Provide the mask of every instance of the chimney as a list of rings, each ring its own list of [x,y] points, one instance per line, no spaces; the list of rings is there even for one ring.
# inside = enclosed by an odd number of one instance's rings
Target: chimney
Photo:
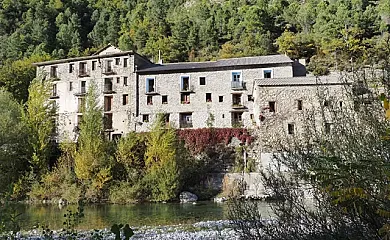
[[[158,63],[159,64],[163,65],[161,64],[163,64],[163,60],[161,58],[161,52],[159,49],[158,54],[159,52],[158,60],[159,58]]]

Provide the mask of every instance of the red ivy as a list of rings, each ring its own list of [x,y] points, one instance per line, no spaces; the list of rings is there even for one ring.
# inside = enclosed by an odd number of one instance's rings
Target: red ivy
[[[253,138],[247,130],[243,128],[202,128],[200,129],[187,129],[177,130],[177,135],[180,140],[183,140],[187,148],[194,153],[199,153],[203,151],[208,148],[212,147],[217,144],[222,143],[226,145],[230,143],[232,138],[235,137],[240,140],[244,144],[250,144],[253,140]]]

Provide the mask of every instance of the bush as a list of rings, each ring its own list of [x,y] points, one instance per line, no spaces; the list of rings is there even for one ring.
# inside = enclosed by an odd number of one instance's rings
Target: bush
[[[141,198],[140,194],[142,191],[139,184],[133,186],[128,183],[124,182],[119,182],[119,183],[112,185],[109,191],[109,200],[111,203],[120,204],[135,203]]]

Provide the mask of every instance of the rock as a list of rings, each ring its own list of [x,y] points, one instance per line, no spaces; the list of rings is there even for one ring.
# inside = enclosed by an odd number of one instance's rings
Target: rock
[[[214,202],[219,203],[225,202],[227,199],[224,197],[216,197],[212,200],[214,200]]]
[[[194,194],[190,192],[181,192],[179,198],[180,198],[180,202],[183,203],[192,202],[196,202],[198,199],[198,197]]]
[[[67,204],[67,200],[66,199],[60,198],[58,202],[59,207],[60,206],[63,206]]]

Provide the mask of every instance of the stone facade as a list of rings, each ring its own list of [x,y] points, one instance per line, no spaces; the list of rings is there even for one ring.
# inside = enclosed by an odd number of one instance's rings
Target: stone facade
[[[296,137],[305,132],[304,126],[309,120],[314,120],[317,126],[323,131],[330,131],[333,116],[331,112],[344,110],[353,108],[353,103],[348,96],[351,91],[351,83],[340,80],[338,75],[318,77],[308,77],[284,79],[274,79],[267,81],[257,79],[254,89],[254,112],[258,134],[262,137],[262,143],[263,151],[273,151],[274,141],[280,141],[289,136]]]
[[[44,74],[46,79],[53,82],[52,100],[56,102],[58,107],[58,128],[60,140],[66,137],[76,140],[78,125],[82,117],[82,108],[85,102],[84,98],[92,81],[97,85],[99,95],[98,100],[104,112],[106,134],[112,139],[131,131],[148,131],[157,114],[164,113],[169,124],[177,128],[228,127],[240,126],[253,129],[257,123],[254,114],[256,107],[254,93],[256,79],[274,78],[279,79],[293,78],[293,61],[283,55],[278,55],[229,59],[199,63],[153,64],[145,58],[131,51],[124,52],[112,46],[108,46],[91,56],[37,63],[37,75]]]

